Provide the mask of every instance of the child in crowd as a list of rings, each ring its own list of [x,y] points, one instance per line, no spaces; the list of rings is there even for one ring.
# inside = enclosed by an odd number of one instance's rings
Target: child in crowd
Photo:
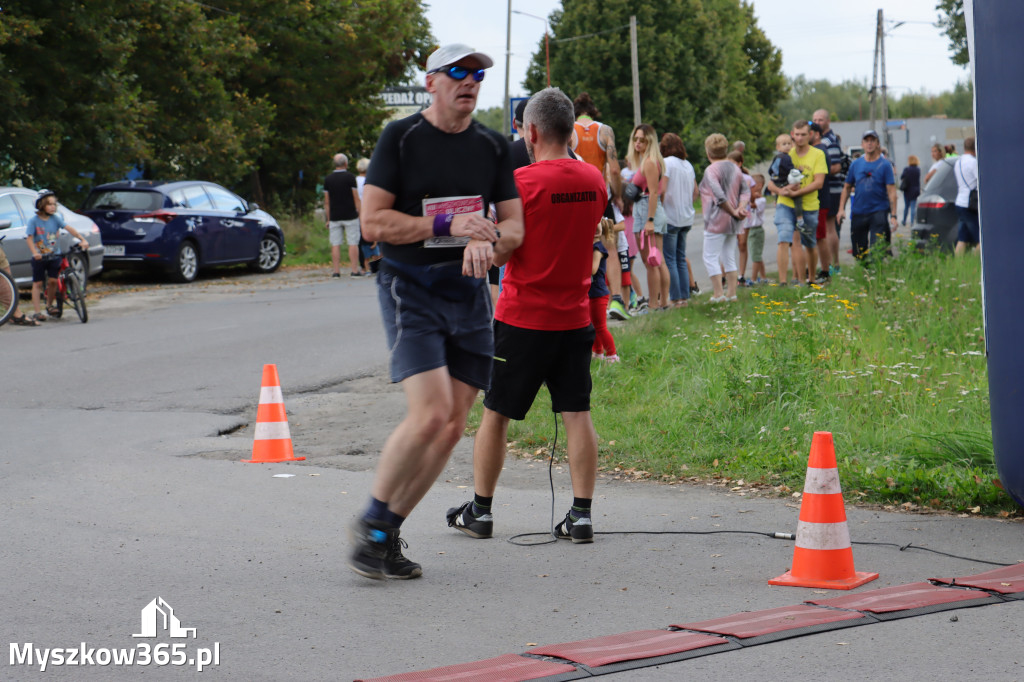
[[[629,313],[632,282],[631,273],[631,260],[629,256],[629,244],[626,232],[631,233],[631,226],[627,230],[626,219],[618,207],[612,204],[612,209],[615,220],[613,227],[613,231],[615,238],[615,249],[620,267],[620,284],[624,306],[622,310],[610,303],[608,316],[610,319],[623,320],[629,319]],[[631,210],[628,219],[632,221]]]
[[[749,215],[748,220],[744,221],[741,230],[737,236],[737,242],[739,254],[739,274],[737,282],[742,286],[747,286],[748,282],[745,278],[746,267],[748,259],[748,237],[747,228],[749,220]],[[744,163],[743,153],[737,149],[733,149],[726,157],[738,166],[742,172],[743,180],[752,191],[754,185],[754,181]]]
[[[766,205],[766,200],[762,193],[765,183],[765,177],[759,173],[752,176],[755,182],[751,195],[751,204],[750,213],[748,217],[747,232],[748,249],[753,263],[752,270],[752,276],[748,282],[748,286],[767,283],[765,267],[763,260],[764,234],[763,222]]]
[[[595,229],[591,286],[589,292],[591,321],[595,329],[595,338],[592,349],[593,357],[603,359],[612,363],[619,361],[613,337],[608,329],[606,318],[610,292],[606,278],[606,264],[610,249],[614,250],[616,246],[613,220],[604,217]]]
[[[639,250],[633,230],[633,215],[632,210],[633,202],[623,195],[623,214],[624,232],[627,244],[627,255],[623,269],[623,297],[631,314],[646,314],[648,310],[648,301],[644,294],[639,275],[639,271],[634,268],[633,262]],[[628,167],[626,159],[620,159],[620,175],[624,184],[632,181],[634,171]],[[627,270],[629,274],[629,284],[625,283]]]
[[[35,311],[34,320],[41,321],[48,319],[41,311],[41,294],[44,280],[48,277],[46,296],[47,312],[51,317],[59,316],[59,312],[54,305],[57,289],[57,280],[63,255],[61,251],[59,240],[60,230],[64,228],[81,243],[83,249],[89,249],[88,241],[67,223],[57,211],[57,200],[54,192],[45,189],[40,191],[35,202],[36,214],[29,219],[27,225],[27,242],[32,258],[32,303]]]
[[[793,185],[795,189],[799,189],[803,176],[800,170],[795,168],[789,153],[794,146],[794,142],[789,134],[784,133],[777,136],[775,144],[777,154],[773,159],[769,169],[769,174],[774,184],[781,188],[786,185]],[[801,198],[793,198],[797,219],[797,226],[801,227],[803,223],[802,217]]]

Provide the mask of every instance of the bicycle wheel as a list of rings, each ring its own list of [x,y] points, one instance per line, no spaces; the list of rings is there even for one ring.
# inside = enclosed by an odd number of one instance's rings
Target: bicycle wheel
[[[73,305],[82,323],[88,322],[88,317],[84,294],[81,287],[79,277],[75,272],[70,272],[65,276],[66,292],[67,298]]]
[[[0,325],[4,324],[13,316],[17,309],[19,301],[17,287],[12,278],[4,271],[0,270]]]

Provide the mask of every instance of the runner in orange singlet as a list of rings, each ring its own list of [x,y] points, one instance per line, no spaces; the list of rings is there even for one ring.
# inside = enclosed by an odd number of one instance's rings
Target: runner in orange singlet
[[[581,159],[597,168],[605,178],[610,192],[610,202],[622,209],[620,168],[615,145],[614,131],[611,127],[596,120],[601,115],[587,92],[582,92],[574,101],[576,143],[573,150]],[[623,273],[621,261],[614,257],[607,260],[607,278],[611,295],[609,306],[609,314],[615,319],[624,320],[630,318],[622,298],[622,287],[630,285],[628,270]],[[606,216],[614,220],[614,213],[609,205]]]

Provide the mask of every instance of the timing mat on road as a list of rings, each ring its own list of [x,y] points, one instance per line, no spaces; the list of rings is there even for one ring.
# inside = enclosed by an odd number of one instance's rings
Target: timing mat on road
[[[362,682],[473,682],[516,682],[530,680],[557,682],[582,679],[634,669],[667,664],[800,636],[954,609],[973,607],[1024,599],[1024,564],[1017,564],[978,574],[951,578],[932,578],[928,581],[889,587],[828,599],[816,599],[792,606],[742,613],[710,620],[677,624],[660,629],[642,630],[578,641],[536,647],[525,653],[504,655],[485,660],[357,681]]]

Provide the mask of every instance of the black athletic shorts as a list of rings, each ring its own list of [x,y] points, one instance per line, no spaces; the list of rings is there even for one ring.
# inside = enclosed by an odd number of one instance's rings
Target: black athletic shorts
[[[491,325],[493,311],[489,288],[481,284],[469,299],[462,301],[451,301],[382,267],[377,277],[378,297],[388,344],[391,352],[390,365],[391,382],[398,383],[413,375],[446,366],[451,377],[476,388],[486,390],[490,384],[491,364],[494,349]]]
[[[494,321],[495,352],[491,388],[485,393],[484,406],[510,419],[523,420],[533,403],[542,384],[546,384],[551,395],[552,412],[585,412],[590,410],[590,397],[592,385],[590,371],[591,353],[595,335],[594,326],[565,331],[545,331],[525,329]]]

